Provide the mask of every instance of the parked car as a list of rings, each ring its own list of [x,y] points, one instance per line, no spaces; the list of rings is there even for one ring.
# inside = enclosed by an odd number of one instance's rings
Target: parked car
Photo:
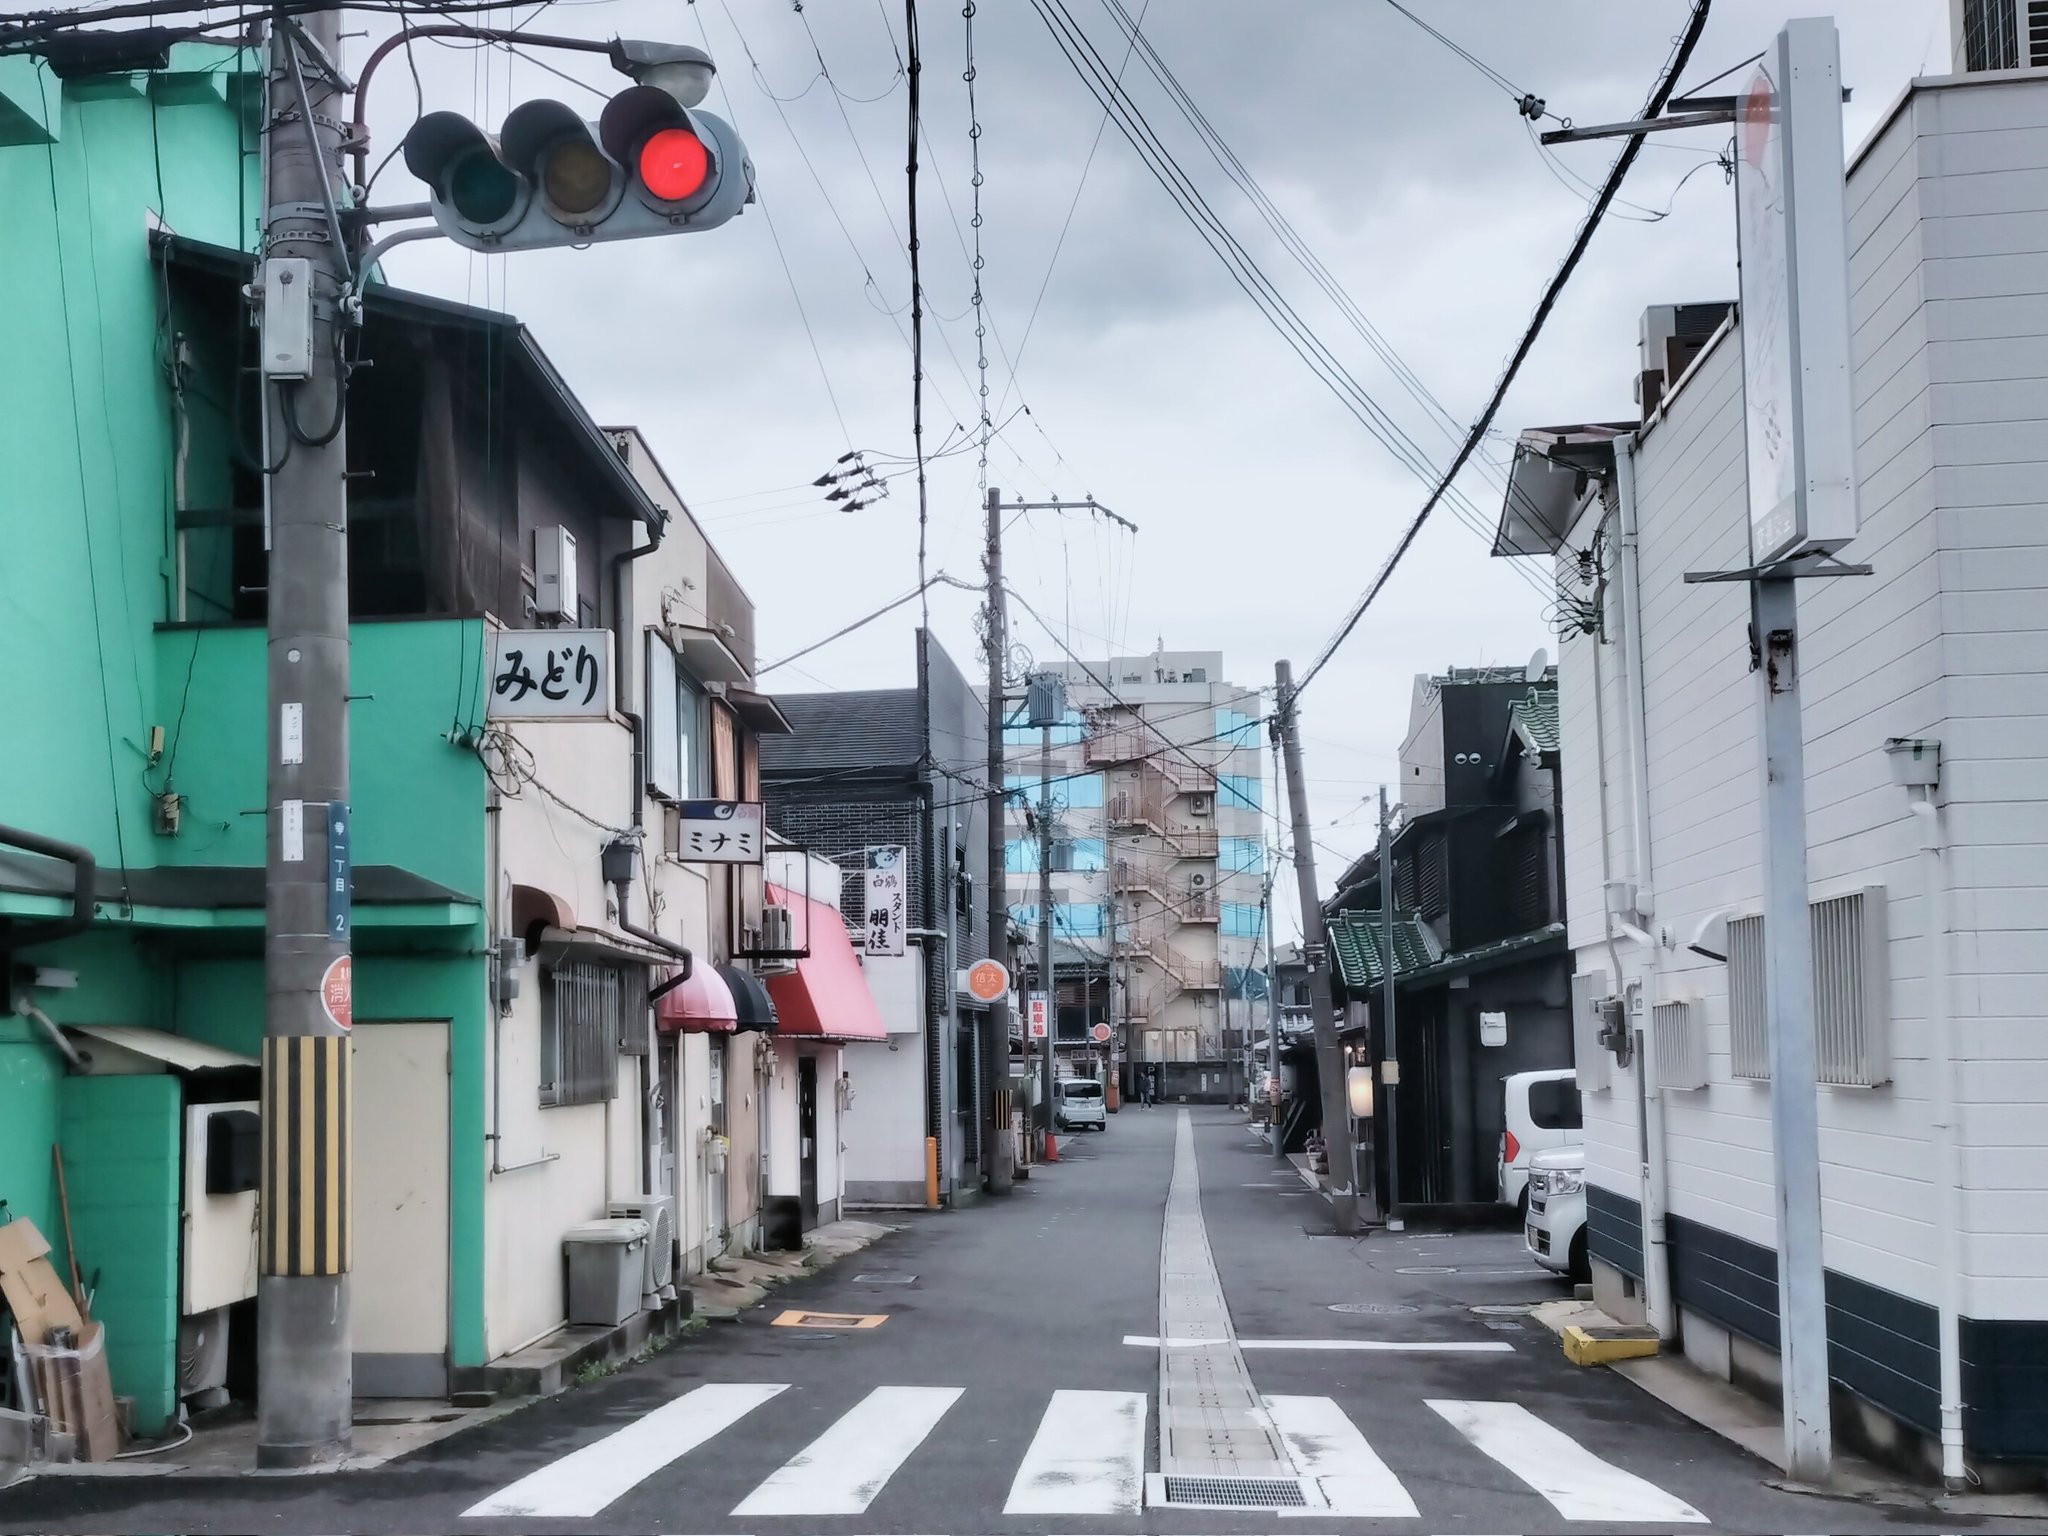
[[[1538,1264],[1583,1283],[1591,1278],[1585,1226],[1586,1206],[1584,1187],[1585,1153],[1582,1145],[1537,1153],[1529,1160],[1527,1192],[1527,1214],[1524,1229],[1526,1246]]]
[[[1500,1201],[1518,1206],[1518,1216],[1526,1221],[1529,1160],[1539,1152],[1580,1145],[1582,1134],[1582,1110],[1575,1072],[1569,1068],[1517,1073],[1504,1078],[1505,1103],[1504,1126],[1496,1158]]]
[[[1067,1078],[1056,1083],[1055,1125],[1059,1130],[1090,1129],[1100,1131],[1106,1129],[1105,1091],[1099,1082],[1085,1078]]]

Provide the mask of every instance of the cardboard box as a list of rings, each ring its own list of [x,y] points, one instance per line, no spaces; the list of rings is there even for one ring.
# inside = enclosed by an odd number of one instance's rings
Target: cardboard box
[[[19,1218],[0,1227],[0,1290],[22,1336],[45,1414],[56,1428],[75,1437],[81,1458],[93,1461],[109,1459],[120,1449],[120,1434],[102,1326],[85,1322],[48,1258],[50,1246],[31,1221]]]

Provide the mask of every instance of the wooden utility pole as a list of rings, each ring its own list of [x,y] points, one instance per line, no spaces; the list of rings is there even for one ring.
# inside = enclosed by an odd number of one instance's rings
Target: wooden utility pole
[[[1306,798],[1290,662],[1276,662],[1277,723],[1287,782],[1306,964],[1309,971],[1312,1014],[1322,1109],[1322,1127],[1335,1226],[1339,1234],[1356,1234],[1359,1224],[1344,1069],[1337,1035],[1327,939],[1317,891],[1311,821]]]

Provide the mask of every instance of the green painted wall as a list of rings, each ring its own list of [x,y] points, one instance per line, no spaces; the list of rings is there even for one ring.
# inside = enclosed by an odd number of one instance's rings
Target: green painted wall
[[[88,846],[103,863],[153,864],[145,754],[150,725],[167,724],[164,694],[182,680],[158,676],[150,628],[168,615],[173,567],[171,422],[158,321],[162,281],[149,253],[145,208],[183,235],[246,247],[257,204],[254,123],[242,110],[251,56],[216,45],[178,44],[170,72],[60,84],[38,60],[8,58],[0,86],[0,286],[18,301],[0,308],[0,538],[11,569],[35,574],[10,584],[10,602],[0,610],[0,645],[38,663],[11,671],[6,702],[11,719],[42,721],[33,750],[0,753],[0,804],[9,820]]]
[[[350,739],[355,863],[397,865],[477,900],[483,895],[485,774],[474,752],[447,739],[459,711],[464,720],[481,718],[483,627],[476,619],[353,624],[351,628]],[[165,864],[262,865],[265,823],[243,810],[265,804],[266,636],[261,628],[161,631],[152,636],[159,671],[193,679],[174,734],[176,787],[188,800],[187,822],[180,837],[160,843],[160,860]]]
[[[60,1128],[72,1230],[82,1282],[93,1291],[92,1316],[105,1327],[109,1365],[116,1395],[134,1397],[137,1434],[150,1438],[163,1432],[175,1417],[181,1190],[181,1086],[172,1075],[66,1078],[60,1086]],[[60,1225],[50,1236],[57,1259],[69,1259]]]
[[[56,1052],[45,1044],[38,1028],[24,1019],[0,1019],[0,1195],[12,1216],[29,1218],[46,1236],[53,1232],[56,1203],[50,1149],[58,1134],[58,1093],[64,1067]]]

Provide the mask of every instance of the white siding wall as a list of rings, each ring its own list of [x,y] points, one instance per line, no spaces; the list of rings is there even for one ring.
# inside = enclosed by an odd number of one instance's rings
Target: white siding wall
[[[1916,859],[1918,833],[1881,752],[1890,735],[1942,738],[1953,901],[1956,1036],[1965,1104],[1964,1307],[1969,1316],[2039,1315],[2022,1293],[2048,1275],[2048,1229],[2024,1188],[2048,1151],[2048,944],[2048,507],[2048,79],[1920,91],[1858,159],[1848,194],[1861,532],[1844,557],[1874,565],[1875,575],[1801,584],[1810,878],[1816,899],[1867,883],[1888,888],[1893,1082],[1874,1089],[1821,1092],[1825,1258],[1830,1267],[1923,1299],[1932,1295],[1933,1218],[1924,904]],[[1692,998],[1707,1018],[1711,1086],[1666,1097],[1672,1211],[1759,1242],[1773,1242],[1768,1088],[1730,1080],[1725,968],[1683,947],[1715,910],[1757,911],[1761,893],[1755,679],[1749,670],[1744,587],[1683,584],[1683,573],[1746,563],[1739,332],[1722,338],[1642,436],[1637,457],[1654,922],[1676,942],[1654,956],[1653,998]],[[1612,969],[1604,941],[1593,639],[1568,636],[1561,657],[1570,930],[1579,970]],[[1615,1092],[1587,1099],[1589,1166],[1596,1183],[1635,1196],[1634,1084],[1618,1074]],[[1617,879],[1629,875],[1626,745],[1614,647],[1604,648],[1609,856]],[[1596,511],[1573,534],[1573,551],[1590,543]],[[1624,945],[1631,972],[1651,957]]]

